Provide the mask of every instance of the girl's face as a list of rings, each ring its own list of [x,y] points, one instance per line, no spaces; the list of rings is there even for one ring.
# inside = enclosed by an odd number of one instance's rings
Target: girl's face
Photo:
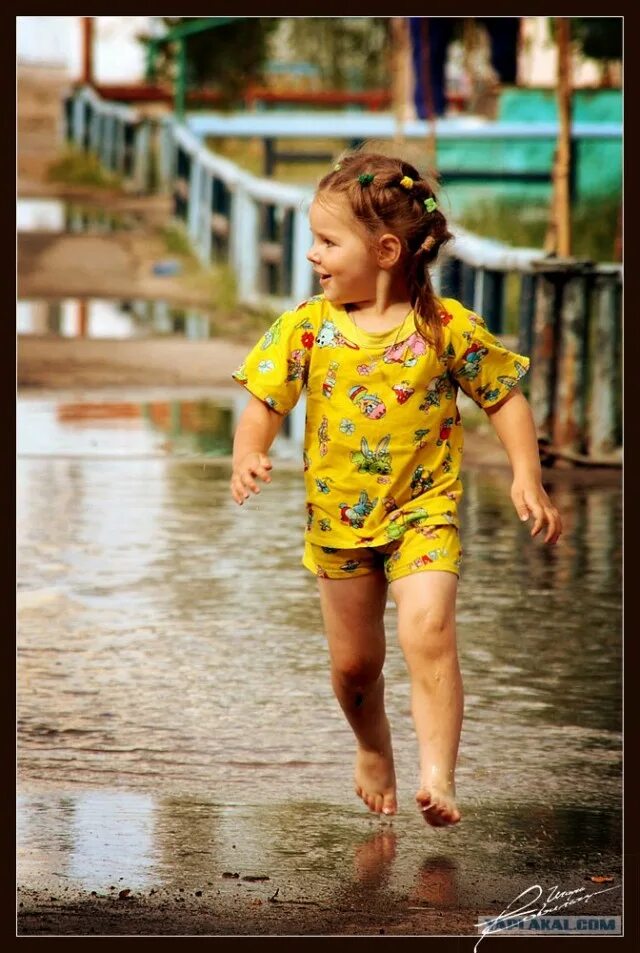
[[[338,196],[323,196],[322,201],[314,200],[310,208],[309,219],[314,243],[306,256],[313,265],[326,298],[333,304],[341,305],[363,303],[376,299],[376,282],[379,268],[374,251],[361,225],[356,221],[345,198]]]

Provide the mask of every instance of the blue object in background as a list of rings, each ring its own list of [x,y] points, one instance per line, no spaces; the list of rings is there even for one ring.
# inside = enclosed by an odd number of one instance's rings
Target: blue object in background
[[[178,260],[171,259],[155,262],[153,266],[153,274],[160,276],[174,276],[180,274],[182,271],[182,264]]]

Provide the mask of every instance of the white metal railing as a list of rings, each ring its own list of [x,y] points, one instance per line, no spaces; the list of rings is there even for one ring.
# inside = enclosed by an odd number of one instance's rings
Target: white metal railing
[[[436,293],[458,299],[483,316],[494,333],[505,333],[506,277],[516,275],[518,351],[533,357],[530,388],[539,433],[546,434],[558,453],[577,461],[618,460],[621,428],[619,348],[621,266],[549,259],[541,249],[511,247],[452,226],[456,239],[447,245],[433,276]],[[68,137],[99,156],[106,167],[119,171],[144,191],[158,188],[173,195],[175,216],[183,221],[193,247],[202,263],[227,262],[235,273],[239,298],[243,303],[268,305],[285,311],[314,292],[314,273],[306,257],[309,241],[307,214],[313,191],[257,177],[210,151],[193,131],[170,116],[144,120],[134,109],[104,101],[87,87],[76,91],[67,104]],[[592,348],[590,327],[596,330],[600,344]]]

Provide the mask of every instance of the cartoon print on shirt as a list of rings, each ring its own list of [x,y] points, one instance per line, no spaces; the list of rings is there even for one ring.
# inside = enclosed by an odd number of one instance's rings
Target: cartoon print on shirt
[[[425,471],[423,465],[418,465],[413,473],[410,485],[412,499],[422,494],[432,487],[434,482],[432,476],[432,471],[427,470],[425,476]]]
[[[418,449],[422,449],[426,446],[427,442],[425,438],[430,432],[430,428],[425,428],[414,431],[413,443],[417,445]]]
[[[457,372],[459,377],[463,377],[467,379],[472,380],[476,378],[479,372],[482,359],[489,353],[487,348],[475,340],[467,349],[462,356],[464,363],[463,367]]]
[[[372,512],[379,499],[370,500],[367,493],[363,490],[360,495],[357,503],[352,507],[347,503],[341,503],[339,506],[341,517],[341,522],[346,523],[352,528],[362,528],[364,524],[364,519]]]
[[[354,433],[356,429],[355,423],[347,418],[343,418],[340,423],[339,428],[341,433],[348,435],[350,435]]]
[[[319,427],[317,433],[319,445],[319,451],[321,456],[325,456],[328,451],[328,444],[331,438],[329,437],[328,430],[328,419],[325,414],[322,419]]]
[[[454,417],[448,417],[441,422],[439,436],[435,445],[440,446],[446,442],[449,447],[449,439],[454,422]]]
[[[498,381],[504,385],[509,390],[513,389],[521,378],[526,372],[526,368],[521,363],[516,360],[514,363],[514,368],[516,372],[516,376],[514,377],[507,375],[498,376]]]
[[[363,473],[381,474],[385,475],[391,473],[391,465],[392,459],[390,454],[387,449],[392,435],[386,435],[379,442],[374,452],[369,447],[367,439],[364,436],[361,441],[361,449],[351,453],[351,459],[356,465],[358,472]]]
[[[452,382],[447,371],[444,372],[431,380],[427,386],[425,396],[418,409],[427,411],[432,407],[439,407],[441,395],[443,395],[447,401],[453,399],[454,394]]]
[[[313,522],[314,516],[313,504],[307,502],[306,504],[307,518],[306,529],[308,532],[311,528]]]
[[[332,396],[336,380],[337,372],[340,366],[338,362],[330,361],[328,367],[326,375],[322,385],[322,392],[324,397],[329,398]]]
[[[302,454],[303,464],[303,472],[307,472],[310,466],[310,459],[308,454],[306,450],[303,450],[303,456]]]
[[[360,350],[359,346],[349,341],[336,326],[331,320],[324,319],[316,337],[316,343],[319,348],[332,347],[330,348],[343,347],[347,347],[354,350]]]
[[[306,370],[304,361],[305,351],[301,349],[296,349],[291,352],[291,357],[287,359],[287,381],[304,380]]]
[[[481,399],[487,402],[493,402],[501,393],[501,388],[491,388],[490,383],[477,388],[476,393],[477,398]]]
[[[388,496],[383,499],[382,503],[385,513],[389,514],[397,509],[397,503],[393,496]]]
[[[390,521],[385,531],[388,539],[393,540],[399,539],[410,528],[418,528],[417,524],[428,517],[428,511],[422,507],[416,507],[415,509],[407,511],[402,508],[390,514]]]
[[[358,374],[365,376],[371,374],[375,370],[378,365],[379,361],[374,361],[368,364],[361,364],[356,367]]]
[[[365,416],[376,421],[386,414],[386,407],[384,403],[377,394],[368,393],[366,388],[361,385],[356,385],[348,391],[349,397],[359,408]]]
[[[331,532],[331,522],[329,518],[324,518],[318,521],[318,526],[321,531],[326,532]]]
[[[450,452],[448,452],[442,463],[442,469],[445,474],[451,471],[453,460]]]
[[[419,357],[425,354],[427,347],[427,341],[416,331],[405,340],[392,345],[384,351],[383,360],[386,364],[398,363],[405,367],[412,367],[416,365]]]
[[[395,392],[398,403],[403,404],[412,396],[415,390],[410,384],[410,382],[404,380],[391,386],[394,392]]]
[[[329,484],[333,482],[332,478],[327,478],[327,480],[323,480],[315,477],[315,482],[318,489],[321,493],[325,494],[329,494],[331,491]]]
[[[266,350],[274,344],[278,344],[280,340],[280,334],[285,315],[283,314],[275,321],[265,334],[261,346],[261,350]]]
[[[320,301],[324,298],[322,294],[317,294],[307,299],[299,304],[295,309],[296,312],[307,306]]]

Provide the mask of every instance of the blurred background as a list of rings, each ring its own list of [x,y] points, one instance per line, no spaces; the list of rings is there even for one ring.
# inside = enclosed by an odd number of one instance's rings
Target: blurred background
[[[621,878],[621,549],[622,17],[479,17],[19,17],[17,21],[18,719],[20,932],[26,933],[147,932],[368,933],[474,933],[477,911],[491,913],[539,877],[570,888],[594,876]],[[523,386],[534,410],[545,484],[563,516],[565,537],[551,552],[514,519],[507,459],[484,414],[461,394],[465,432],[463,523],[465,559],[460,587],[459,641],[467,701],[458,775],[464,825],[426,838],[412,807],[415,759],[406,674],[394,637],[395,608],[388,605],[387,701],[395,734],[402,812],[388,829],[377,830],[351,794],[351,738],[331,694],[315,581],[299,564],[304,507],[301,467],[304,401],[289,415],[274,446],[275,483],[240,513],[228,494],[233,431],[247,398],[229,376],[275,316],[318,291],[309,263],[307,211],[316,183],[343,148],[375,148],[402,155],[439,180],[439,199],[455,236],[434,270],[434,287],[479,312],[504,343],[532,357]],[[620,890],[592,900],[594,913],[618,915]]]

